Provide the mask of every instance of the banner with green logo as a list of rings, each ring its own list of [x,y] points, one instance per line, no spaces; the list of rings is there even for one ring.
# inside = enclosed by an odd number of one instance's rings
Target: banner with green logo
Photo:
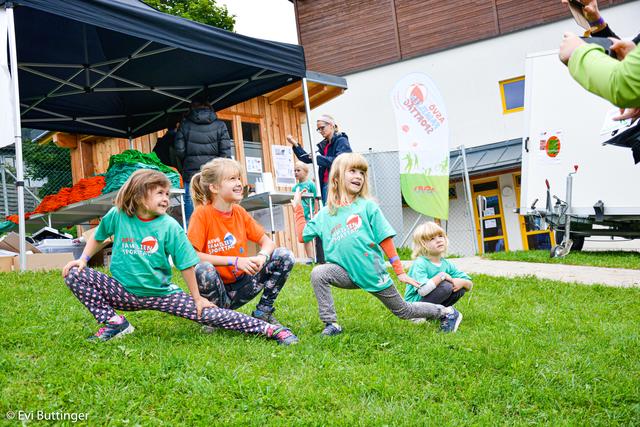
[[[411,73],[397,82],[391,94],[392,105],[395,113],[400,162],[400,176],[402,195],[409,206],[416,211],[435,218],[448,219],[449,195],[449,136],[448,117],[441,95],[432,80],[426,75],[419,73]]]

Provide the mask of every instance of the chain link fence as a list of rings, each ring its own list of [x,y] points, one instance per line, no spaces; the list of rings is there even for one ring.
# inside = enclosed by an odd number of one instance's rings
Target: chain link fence
[[[42,144],[26,139],[23,143],[23,155],[25,186],[24,196],[25,200],[25,212],[33,211],[45,196],[57,193],[62,187],[72,187],[72,176],[70,150],[65,148],[61,148],[50,142]],[[16,159],[15,146],[11,145],[0,149],[0,211],[4,220],[9,215],[18,214],[17,192],[15,186],[16,180]]]
[[[397,233],[394,242],[397,247],[411,247],[412,241],[411,237],[416,226],[426,221],[432,221],[433,218],[422,215],[403,204],[400,185],[400,173],[399,156],[397,151],[375,152],[371,151],[362,153],[369,164],[369,181],[371,193],[378,203],[385,216]],[[473,255],[477,252],[474,239],[475,228],[469,216],[469,203],[462,180],[457,182],[451,182],[449,213],[449,219],[441,222],[449,237],[449,254],[464,256]]]

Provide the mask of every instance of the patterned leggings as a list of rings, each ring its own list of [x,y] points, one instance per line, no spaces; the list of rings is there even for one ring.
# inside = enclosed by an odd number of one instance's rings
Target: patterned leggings
[[[257,305],[257,309],[269,313],[275,310],[273,306],[295,263],[295,259],[291,251],[285,248],[276,248],[270,259],[255,276],[246,275],[236,282],[225,285],[215,267],[209,263],[199,263],[196,267],[196,277],[201,295],[218,306],[224,308],[235,309],[244,305],[250,301],[259,293],[264,290],[262,297]]]
[[[125,290],[119,282],[111,277],[90,268],[85,268],[80,272],[75,266],[65,278],[65,282],[72,292],[86,307],[99,323],[105,323],[109,319],[116,315],[114,309],[126,311],[149,310],[156,310],[195,321],[203,324],[250,334],[270,335],[276,327],[263,321],[232,310],[221,308],[205,308],[202,312],[201,318],[197,318],[196,306],[191,296],[182,291],[164,296],[137,296]]]

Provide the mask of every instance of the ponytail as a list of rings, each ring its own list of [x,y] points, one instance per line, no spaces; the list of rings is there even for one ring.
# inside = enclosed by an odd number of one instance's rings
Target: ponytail
[[[192,178],[190,182],[190,195],[193,202],[194,208],[209,203],[211,200],[211,194],[207,185],[204,189],[201,180],[202,177],[201,172],[197,172]]]

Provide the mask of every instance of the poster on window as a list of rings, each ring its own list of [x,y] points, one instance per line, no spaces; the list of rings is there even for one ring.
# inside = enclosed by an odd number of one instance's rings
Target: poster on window
[[[293,150],[290,146],[272,145],[272,154],[276,178],[276,186],[283,186],[292,187],[296,182],[294,172]]]
[[[262,163],[262,159],[257,157],[246,157],[246,169],[247,173],[261,173],[263,172]]]
[[[8,66],[7,47],[7,38],[8,40],[6,13],[3,7],[0,10],[0,110],[3,114],[0,114],[0,148],[14,143],[14,123],[13,104],[11,78]]]

